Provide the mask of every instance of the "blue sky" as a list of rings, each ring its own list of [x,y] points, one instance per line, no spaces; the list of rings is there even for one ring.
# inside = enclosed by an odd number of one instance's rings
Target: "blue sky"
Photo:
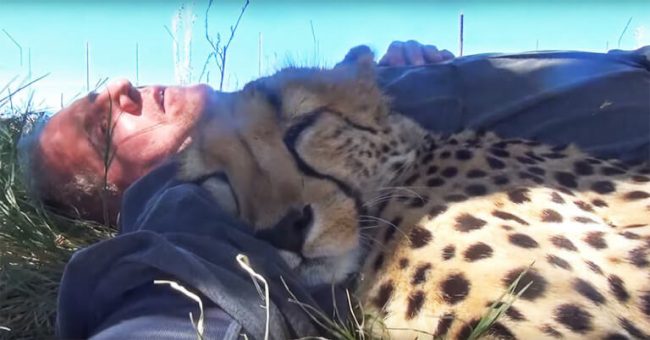
[[[462,1],[308,1],[293,1],[251,0],[228,54],[228,75],[224,89],[234,90],[259,75],[258,45],[262,34],[261,75],[268,74],[290,61],[302,64],[332,65],[343,57],[349,48],[359,44],[367,44],[381,56],[391,41],[414,39],[448,49],[458,55],[459,13],[465,14],[464,53],[469,54],[489,52],[514,52],[536,50],[582,50],[602,52],[608,48],[617,48],[620,36],[630,16],[633,20],[620,42],[620,49],[631,49],[650,43],[650,1]],[[205,39],[204,16],[208,1],[162,1],[0,0],[0,29],[6,30],[23,48],[22,67],[18,47],[0,30],[0,89],[16,77],[12,88],[28,76],[30,51],[32,78],[49,73],[47,77],[32,87],[37,105],[53,110],[59,109],[62,95],[64,105],[86,89],[86,66],[85,45],[89,46],[91,88],[99,79],[123,77],[136,81],[135,45],[139,47],[139,84],[173,84],[179,81],[175,74],[172,39],[163,26],[172,29],[172,19],[183,6],[185,18],[196,17],[191,28],[190,82],[197,82],[210,48]],[[215,1],[209,15],[210,35],[220,32],[225,39],[241,8],[243,1]],[[217,86],[216,67],[211,64],[210,85]],[[184,32],[180,27],[176,39],[182,43]],[[312,37],[311,23],[318,43]]]

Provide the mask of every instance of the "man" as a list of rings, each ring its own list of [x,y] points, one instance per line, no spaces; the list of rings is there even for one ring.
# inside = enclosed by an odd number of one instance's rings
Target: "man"
[[[123,192],[136,180],[187,145],[190,131],[201,115],[208,114],[218,96],[210,87],[203,85],[184,87],[165,87],[161,86],[135,87],[127,80],[116,80],[100,93],[92,93],[58,112],[47,123],[40,126],[32,136],[23,139],[21,145],[21,157],[25,167],[30,191],[49,206],[67,214],[101,222],[115,224]],[[439,63],[452,59],[454,55],[445,50],[439,51],[433,46],[420,44],[414,41],[394,42],[378,64],[386,66],[421,65],[428,63]]]
[[[138,338],[147,339],[189,339],[198,337],[187,314],[196,320],[200,312],[195,300],[163,285],[154,284],[155,280],[173,281],[182,285],[201,301],[205,317],[204,338],[237,339],[242,332],[249,338],[262,339],[268,333],[271,339],[300,338],[320,331],[297,304],[288,302],[294,297],[328,316],[333,299],[338,299],[342,293],[327,287],[308,289],[301,284],[270,245],[255,238],[250,229],[222,211],[200,186],[176,181],[174,162],[166,162],[152,170],[164,158],[183,147],[186,125],[173,128],[179,137],[152,152],[138,151],[132,141],[153,130],[133,134],[114,131],[118,154],[123,150],[118,168],[106,176],[123,185],[147,172],[128,188],[123,198],[120,235],[77,252],[68,264],[60,288],[57,328],[60,337],[106,339]],[[633,162],[650,162],[650,49],[636,51],[604,54],[572,52],[548,52],[508,55],[487,55],[464,57],[440,64],[417,67],[389,67],[380,69],[378,81],[393,99],[393,106],[432,131],[451,133],[467,128],[495,131],[505,137],[524,137],[555,144],[574,142],[593,154]],[[198,114],[209,111],[211,97],[206,95],[206,88],[166,89],[163,102],[160,88],[133,89],[127,82],[117,82],[110,99],[124,111],[137,113],[139,107],[158,108],[154,126],[165,126],[163,115],[175,117],[181,104],[191,106]],[[48,152],[46,140],[41,137],[40,150],[43,159],[65,165],[54,170],[70,177],[82,166],[96,174],[103,163],[98,160],[92,167],[81,161],[98,152],[89,145],[80,160],[69,156],[60,146]],[[73,136],[74,146],[85,141],[65,129],[74,125],[73,131],[82,133],[103,126],[71,114],[71,118],[46,124],[41,136],[55,137],[60,132]],[[251,268],[265,278],[270,300],[260,297],[243,263],[236,262],[241,253],[249,258]],[[406,46],[397,44],[385,57],[400,64],[418,59],[408,55]],[[98,105],[110,97],[99,95],[91,102]],[[124,131],[143,131],[142,127],[127,130],[135,124],[121,126]],[[346,301],[336,300],[337,306],[348,306]],[[80,104],[79,111],[93,109]],[[122,194],[117,183],[114,191]]]

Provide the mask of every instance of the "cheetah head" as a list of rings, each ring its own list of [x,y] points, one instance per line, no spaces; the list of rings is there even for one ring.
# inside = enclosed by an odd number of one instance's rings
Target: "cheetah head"
[[[368,53],[357,56],[356,61],[338,65],[334,69],[286,68],[271,76],[251,82],[240,91],[223,97],[215,113],[195,131],[194,142],[181,156],[181,179],[193,181],[208,177],[201,185],[210,190],[221,205],[253,226],[256,234],[278,247],[289,265],[295,268],[308,285],[340,282],[359,269],[362,253],[362,235],[359,221],[364,212],[364,202],[376,194],[376,190],[388,184],[398,169],[416,158],[412,146],[420,142],[424,134],[413,122],[389,112],[388,101],[376,85],[373,57]]]

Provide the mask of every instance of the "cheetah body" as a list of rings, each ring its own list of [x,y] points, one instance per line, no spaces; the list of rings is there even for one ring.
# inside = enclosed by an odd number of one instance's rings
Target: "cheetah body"
[[[501,139],[493,135],[477,136],[471,132],[447,138],[431,137],[421,148],[414,165],[400,174],[377,199],[369,201],[374,207],[372,226],[380,226],[370,238],[374,244],[365,263],[359,293],[364,305],[382,315],[384,324],[395,338],[413,338],[427,334],[465,340],[480,320],[509,288],[521,294],[488,332],[488,337],[513,339],[564,338],[615,339],[647,337],[650,329],[650,257],[650,212],[648,204],[648,176],[619,163],[594,159],[573,148],[553,148],[533,142]]]
[[[574,338],[605,339],[649,338],[650,330],[650,176],[648,164],[633,166],[591,157],[572,147],[550,147],[536,142],[502,139],[494,135],[468,132],[451,136],[433,136],[409,119],[390,111],[387,100],[375,84],[373,64],[362,60],[358,64],[327,70],[288,69],[249,84],[220,108],[220,112],[199,128],[195,142],[182,156],[181,179],[190,180],[221,171],[229,181],[205,185],[220,203],[260,231],[281,230],[274,242],[282,249],[285,241],[300,233],[302,243],[285,248],[301,254],[288,261],[308,283],[338,282],[350,275],[358,275],[356,294],[365,311],[380,315],[383,327],[374,334],[399,339],[432,337],[464,340],[493,305],[520,293],[512,305],[487,332],[488,337],[506,339]],[[311,212],[309,225],[294,231],[283,227],[286,212],[307,207]]]

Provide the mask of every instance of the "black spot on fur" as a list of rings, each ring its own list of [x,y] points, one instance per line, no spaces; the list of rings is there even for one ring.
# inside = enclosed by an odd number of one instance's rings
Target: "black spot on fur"
[[[464,191],[467,195],[472,196],[482,196],[486,194],[488,189],[484,186],[480,184],[471,184],[466,187]]]
[[[456,339],[459,340],[467,340],[470,336],[473,331],[474,328],[478,325],[479,321],[478,319],[475,319],[463,325],[458,334]]]
[[[568,239],[565,237],[561,235],[556,235],[550,238],[552,244],[559,248],[568,250],[573,251],[577,251],[577,249],[573,243]]]
[[[620,333],[610,333],[603,338],[603,340],[629,340],[629,338],[627,336],[623,335]]]
[[[513,320],[519,321],[523,321],[527,319],[525,317],[518,309],[511,305],[506,311],[505,314],[511,318]]]
[[[443,338],[445,334],[446,335],[450,328],[453,322],[455,317],[453,313],[447,313],[441,317],[433,337],[434,339],[439,338]]]
[[[594,220],[588,217],[585,217],[579,216],[574,218],[574,221],[581,223],[587,224],[588,223],[597,223]]]
[[[520,233],[517,233],[509,235],[509,241],[514,245],[524,248],[537,248],[539,245],[534,239],[527,235]]]
[[[570,196],[575,196],[575,195],[570,189],[563,187],[559,187],[561,188],[557,188],[558,191]]]
[[[515,221],[523,225],[529,225],[529,223],[524,220],[513,214],[498,210],[494,210],[496,211],[493,211],[492,215],[503,220],[510,220]]]
[[[451,155],[452,154],[448,151],[443,151],[440,156],[443,159],[448,159]]]
[[[610,275],[608,278],[609,287],[612,293],[618,301],[622,302],[626,302],[630,296],[626,289],[623,280],[619,276],[615,275]]]
[[[509,152],[505,150],[498,148],[490,148],[489,151],[492,155],[503,158],[508,157],[510,156]]]
[[[600,266],[599,266],[595,263],[591,261],[585,261],[585,262],[591,271],[597,274],[603,275],[603,272]]]
[[[464,149],[460,149],[462,150],[457,150],[455,154],[456,159],[461,160],[468,160],[472,158],[472,156],[473,156],[471,151]]]
[[[582,279],[576,279],[573,284],[574,289],[580,294],[593,302],[597,305],[602,304],[606,302],[604,296],[590,283]]]
[[[443,249],[442,253],[442,257],[444,261],[451,259],[455,256],[455,246],[453,245],[448,245]]]
[[[641,305],[641,309],[645,315],[650,317],[650,291],[646,292],[645,293],[645,294],[640,297]]]
[[[408,206],[412,208],[420,208],[426,205],[429,201],[429,197],[425,195],[422,195],[418,197],[414,197],[409,201]]]
[[[406,186],[410,186],[414,184],[419,178],[419,174],[416,173],[407,178],[404,182],[404,183]]]
[[[563,199],[559,193],[555,192],[554,191],[551,195],[551,200],[556,203],[560,204],[564,204],[565,202],[565,200]]]
[[[541,220],[544,222],[555,223],[559,223],[563,221],[563,219],[561,215],[556,211],[551,209],[544,209],[541,214]]]
[[[525,180],[527,179],[532,181],[537,184],[542,184],[544,183],[544,179],[540,177],[527,172],[522,172],[524,171],[520,172],[519,173],[519,178],[523,179],[521,180]]]
[[[646,182],[650,182],[650,177],[640,175],[636,175],[631,177],[633,181],[638,182],[644,183]]]
[[[406,315],[406,319],[409,320],[413,319],[414,317],[418,315],[424,303],[425,299],[425,295],[423,291],[418,290],[409,295],[408,300]]]
[[[510,200],[511,201],[516,204],[521,204],[525,202],[530,202],[530,199],[528,195],[529,193],[529,189],[525,188],[516,188],[518,189],[509,190],[507,194]]]
[[[561,338],[563,337],[562,333],[561,333],[555,329],[551,326],[547,324],[542,328],[542,332],[546,334],[555,338]]]
[[[591,166],[588,162],[580,160],[574,163],[574,170],[577,174],[582,176],[586,176],[594,174],[594,170],[592,164]]]
[[[570,264],[565,260],[557,256],[548,254],[546,258],[548,262],[552,265],[559,267],[566,270],[572,270],[572,268]]]
[[[509,180],[507,176],[503,175],[498,175],[493,178],[493,183],[496,185],[505,185],[509,183]]]
[[[646,339],[650,338],[650,336],[649,336],[642,331],[629,320],[625,318],[621,318],[620,321],[621,321],[621,325],[628,333],[634,337],[641,339]]]
[[[386,243],[390,241],[393,237],[397,229],[402,222],[402,218],[401,217],[397,217],[391,221],[386,230],[386,232],[384,236],[384,243]]]
[[[562,304],[555,309],[554,314],[554,319],[568,328],[572,331],[579,334],[583,334],[591,330],[592,330],[592,320],[593,316],[578,305],[570,304]]]
[[[640,236],[637,234],[629,231],[625,231],[620,233],[619,234],[624,237],[631,240],[636,240],[640,239]]]
[[[384,262],[384,256],[383,254],[379,254],[375,260],[373,267],[375,272],[379,271],[379,270],[382,266]]]
[[[468,247],[464,253],[465,261],[471,262],[491,257],[493,253],[493,249],[488,245],[482,242],[478,242]]]
[[[429,263],[425,263],[417,267],[414,274],[413,275],[411,282],[412,285],[416,285],[422,283],[426,281],[426,276],[428,272],[432,267],[433,266]]]
[[[579,201],[574,201],[574,204],[579,208],[585,211],[589,212],[593,212],[594,210],[592,206],[586,202],[578,200]]]
[[[422,164],[426,164],[430,162],[434,159],[434,154],[432,153],[428,153],[422,160]]]
[[[378,294],[373,298],[373,303],[378,309],[383,309],[393,294],[394,288],[392,281],[389,280],[381,285]]]
[[[430,231],[420,226],[414,226],[409,233],[409,237],[411,248],[415,249],[424,247],[432,240],[433,236]]]
[[[647,250],[642,247],[637,247],[629,252],[629,256],[628,258],[630,262],[634,265],[639,268],[644,268],[648,266],[650,264],[647,259],[647,254],[648,256]]]
[[[593,201],[592,199],[592,204],[597,207],[608,207],[608,204],[604,201],[600,199],[594,199]]]
[[[481,178],[487,176],[487,173],[484,171],[477,169],[471,169],[466,175],[467,178]]]
[[[610,176],[617,175],[621,175],[625,173],[625,171],[621,169],[613,167],[604,167],[602,168],[601,169],[601,173],[604,175]]]
[[[443,213],[447,210],[447,206],[445,205],[435,205],[429,210],[428,217],[430,219],[432,219],[438,216]]]
[[[489,329],[487,333],[492,336],[493,336],[498,339],[507,340],[512,340],[516,339],[516,338],[510,330],[500,322],[495,322]]]
[[[650,197],[650,194],[646,192],[642,191],[633,191],[626,193],[623,198],[628,201],[645,199],[649,197]]]
[[[557,182],[562,186],[574,189],[578,187],[577,181],[575,175],[571,174],[572,173],[560,171],[555,173],[554,176]]]
[[[487,156],[489,157],[486,157],[486,160],[491,169],[502,169],[506,166],[504,162],[496,158]]]
[[[484,220],[475,217],[467,213],[463,213],[456,218],[456,222],[455,227],[458,231],[464,232],[468,232],[474,230],[482,228],[487,222]]]
[[[536,175],[541,176],[545,175],[545,171],[546,172],[543,168],[535,166],[532,166],[527,168],[527,171],[531,173]]]
[[[468,199],[468,197],[464,195],[460,194],[452,194],[444,197],[445,200],[449,202],[462,202]]]
[[[470,289],[470,282],[460,273],[451,275],[447,278],[441,283],[441,288],[443,295],[443,299],[449,304],[455,304],[465,299]]]
[[[613,192],[616,191],[616,187],[614,183],[610,181],[605,180],[603,181],[599,181],[595,182],[591,185],[591,189],[595,192],[601,194],[608,194]]]
[[[607,248],[607,244],[604,238],[603,237],[604,233],[600,231],[592,231],[594,232],[589,232],[585,238],[584,237],[584,241],[593,247],[597,249],[602,249]]]
[[[546,280],[539,274],[535,270],[528,268],[519,268],[509,272],[502,281],[507,290],[526,269],[528,269],[528,271],[524,273],[513,291],[517,294],[525,287],[532,282],[528,288],[522,293],[521,298],[523,299],[532,301],[544,295],[548,284]]]
[[[408,258],[401,258],[398,263],[400,269],[404,269],[408,267],[409,263],[409,262]]]
[[[520,156],[516,157],[516,159],[519,163],[530,165],[538,163],[537,162],[535,159],[527,157]]]
[[[443,169],[441,173],[441,175],[447,178],[451,178],[457,175],[458,173],[458,169],[455,167],[448,167],[444,169]]]
[[[445,181],[442,178],[438,177],[434,177],[429,179],[428,178],[427,185],[429,187],[438,187],[444,185]]]
[[[437,172],[440,169],[437,166],[433,165],[428,168],[426,173],[427,175],[431,175]]]

